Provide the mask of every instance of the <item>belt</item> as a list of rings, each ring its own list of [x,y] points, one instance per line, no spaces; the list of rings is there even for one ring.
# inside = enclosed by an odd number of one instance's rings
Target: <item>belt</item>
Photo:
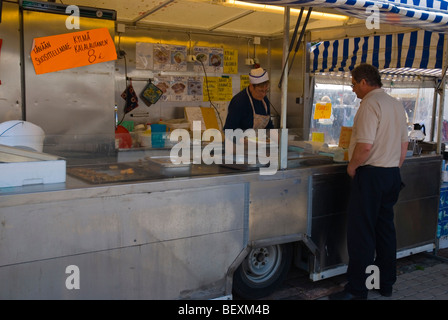
[[[366,165],[358,167],[358,169],[362,168],[369,169],[375,169],[373,168],[382,169],[391,169],[398,168],[398,166],[396,167],[382,167],[369,165]]]

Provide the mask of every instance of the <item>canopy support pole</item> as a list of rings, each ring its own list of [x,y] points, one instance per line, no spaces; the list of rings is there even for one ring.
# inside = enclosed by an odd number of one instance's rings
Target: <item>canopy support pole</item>
[[[281,107],[280,124],[279,155],[280,161],[279,165],[280,169],[286,169],[287,167],[288,136],[288,130],[286,127],[287,103],[288,80],[288,76],[283,76],[281,84]],[[283,50],[283,70],[287,70],[289,54],[288,50],[289,46],[289,37],[290,15],[290,8],[285,6],[284,15],[284,27]]]
[[[294,43],[297,35],[298,30],[302,16],[303,15],[304,7],[302,7],[296,23],[295,29],[290,43],[289,46],[287,58],[287,61],[289,61],[289,56],[293,48]],[[282,72],[278,85],[279,88],[281,88],[283,79],[285,72],[285,70],[288,64],[284,64],[283,67]],[[286,10],[288,10],[290,9],[285,7],[285,13],[286,15]],[[288,31],[289,33],[289,28]]]
[[[446,74],[448,66],[448,38],[446,38],[444,45],[444,57],[442,71],[443,69],[442,78],[437,91],[440,95],[439,100],[439,112],[438,119],[437,138],[438,136],[437,143],[437,154],[441,154],[442,129],[443,125],[444,106],[444,102],[446,82]]]
[[[294,60],[299,48],[306,30],[307,25],[312,11],[312,7],[309,7],[308,12],[303,25],[302,28],[301,33],[296,45],[294,54],[292,58],[291,63],[289,67],[288,73],[288,75],[291,70]]]
[[[436,130],[436,121],[438,121],[437,110],[438,112],[437,106],[439,93],[438,92],[439,79],[435,77],[434,82],[434,88],[435,88],[433,96],[433,107],[431,120],[430,141],[433,142],[437,142],[439,139],[438,134],[437,136],[435,132]]]

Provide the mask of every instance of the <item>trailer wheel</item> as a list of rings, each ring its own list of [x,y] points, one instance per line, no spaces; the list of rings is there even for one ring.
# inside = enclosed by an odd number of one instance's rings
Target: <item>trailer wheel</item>
[[[287,275],[290,268],[293,254],[292,244],[285,244],[254,248],[251,251],[235,272],[233,278],[233,292],[237,297],[245,299],[256,299],[264,297],[272,293],[284,280]]]

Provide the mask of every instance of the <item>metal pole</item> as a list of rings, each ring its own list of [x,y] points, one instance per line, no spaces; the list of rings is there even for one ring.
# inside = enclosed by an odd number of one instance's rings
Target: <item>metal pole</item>
[[[292,51],[293,47],[297,34],[301,19],[303,14],[304,8],[305,7],[302,7],[298,18],[296,24],[292,39],[291,40],[288,51],[287,60],[289,60],[289,56],[291,51]],[[284,63],[282,72],[278,85],[278,87],[281,88],[282,83],[285,72],[285,71],[287,64],[285,64]],[[289,8],[285,8],[285,10],[289,10]]]
[[[21,106],[22,110],[22,116],[21,120],[26,121],[27,119],[26,112],[27,108],[26,103],[26,85],[25,60],[24,45],[25,47],[24,40],[24,20],[23,16],[24,14],[22,5],[22,1],[20,1],[19,14],[20,36],[20,58],[21,66],[20,70],[21,76],[21,96],[22,102]]]
[[[280,169],[287,169],[288,134],[288,130],[286,127],[287,103],[288,79],[287,75],[283,77],[281,87],[282,94],[281,95],[281,106],[280,129],[279,153],[280,161]],[[283,60],[284,70],[288,69],[287,68],[289,52],[288,51],[290,16],[290,8],[285,6],[284,17],[284,27],[283,50]]]
[[[307,15],[304,23],[302,27],[301,33],[298,40],[296,45],[294,54],[291,60],[291,63],[288,71],[288,75],[291,70],[296,54],[299,48],[304,35],[306,30],[307,24],[309,20],[312,11],[312,7],[309,7]]]
[[[435,88],[433,96],[433,106],[431,122],[430,139],[431,142],[438,141],[438,136],[435,136],[436,124],[437,114],[437,110],[438,90],[438,78],[437,78],[435,79],[434,80],[434,88]]]
[[[443,69],[443,73],[439,89],[438,91],[440,95],[439,102],[438,128],[437,135],[438,139],[437,140],[437,154],[441,154],[442,129],[443,123],[444,105],[444,101],[446,82],[446,73],[448,66],[448,39],[445,40],[444,49],[444,61],[442,71]]]

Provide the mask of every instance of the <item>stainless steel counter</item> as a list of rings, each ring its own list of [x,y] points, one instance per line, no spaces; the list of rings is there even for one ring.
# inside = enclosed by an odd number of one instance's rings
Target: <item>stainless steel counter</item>
[[[346,166],[328,166],[314,169],[310,180],[311,182],[309,220],[309,227],[307,231],[317,248],[315,258],[311,263],[310,273],[313,280],[318,280],[345,272],[348,261],[346,246],[346,210],[350,188],[350,180],[346,172]],[[397,256],[404,256],[433,249],[435,244],[440,187],[441,183],[441,156],[433,155],[422,155],[411,157],[406,159],[401,170],[402,180],[406,186],[401,192],[397,203],[394,208],[397,237]]]
[[[238,164],[233,165],[215,164],[208,165],[202,164],[192,164],[188,166],[174,166],[166,167],[157,165],[147,159],[154,157],[169,157],[169,149],[156,149],[140,148],[138,149],[126,149],[111,156],[100,155],[95,157],[81,154],[67,154],[67,175],[65,183],[28,185],[21,187],[0,188],[0,195],[15,195],[42,192],[64,191],[102,186],[116,186],[126,184],[156,182],[171,185],[170,180],[175,180],[174,184],[180,183],[179,179],[188,181],[192,179],[240,174],[251,174],[258,176],[258,167]],[[335,165],[330,157],[307,154],[301,154],[291,151],[288,155],[288,165],[289,169],[300,168],[305,168],[324,165]],[[95,171],[101,175],[107,175],[110,180],[92,177],[88,178],[89,172],[93,176]],[[81,175],[82,171],[87,171],[86,176]],[[226,181],[230,178],[220,177]],[[127,173],[131,168],[133,173]],[[81,174],[75,171],[80,170]]]
[[[0,190],[0,282],[0,299],[51,298],[87,299],[92,298],[121,299],[172,299],[211,298],[230,295],[232,290],[231,273],[232,265],[251,242],[277,237],[304,234],[306,230],[307,212],[308,169],[312,163],[308,162],[305,168],[279,171],[274,175],[264,176],[253,170],[248,171],[225,168],[217,165],[191,167],[192,171],[201,174],[165,179],[159,177],[149,180],[116,183],[92,184],[68,175],[65,185],[38,185]],[[68,290],[65,285],[66,277],[65,271],[68,265],[76,265],[81,271],[81,290]]]
[[[65,185],[41,185],[0,189],[0,299],[88,299],[92,298],[119,299],[205,299],[231,295],[232,288],[231,271],[247,247],[259,242],[270,243],[302,238],[314,244],[317,248],[310,273],[321,275],[344,264],[344,197],[348,189],[341,187],[341,181],[346,181],[345,164],[324,164],[321,158],[291,157],[291,169],[264,176],[253,170],[237,170],[216,165],[191,167],[195,175],[186,174],[167,178],[157,176],[149,180],[114,183],[92,184],[68,175]],[[408,248],[432,241],[428,234],[436,220],[441,158],[434,156],[422,156],[406,160],[403,172],[409,191],[403,193],[397,211],[397,221],[406,221],[400,239],[409,232],[416,232],[400,244]],[[69,290],[65,284],[69,275],[65,273],[68,265],[77,265],[81,275],[81,289]],[[409,207],[418,208],[420,214],[400,215],[408,213]],[[339,249],[328,255],[326,250],[331,244]],[[416,227],[423,224],[427,224],[424,231]]]

